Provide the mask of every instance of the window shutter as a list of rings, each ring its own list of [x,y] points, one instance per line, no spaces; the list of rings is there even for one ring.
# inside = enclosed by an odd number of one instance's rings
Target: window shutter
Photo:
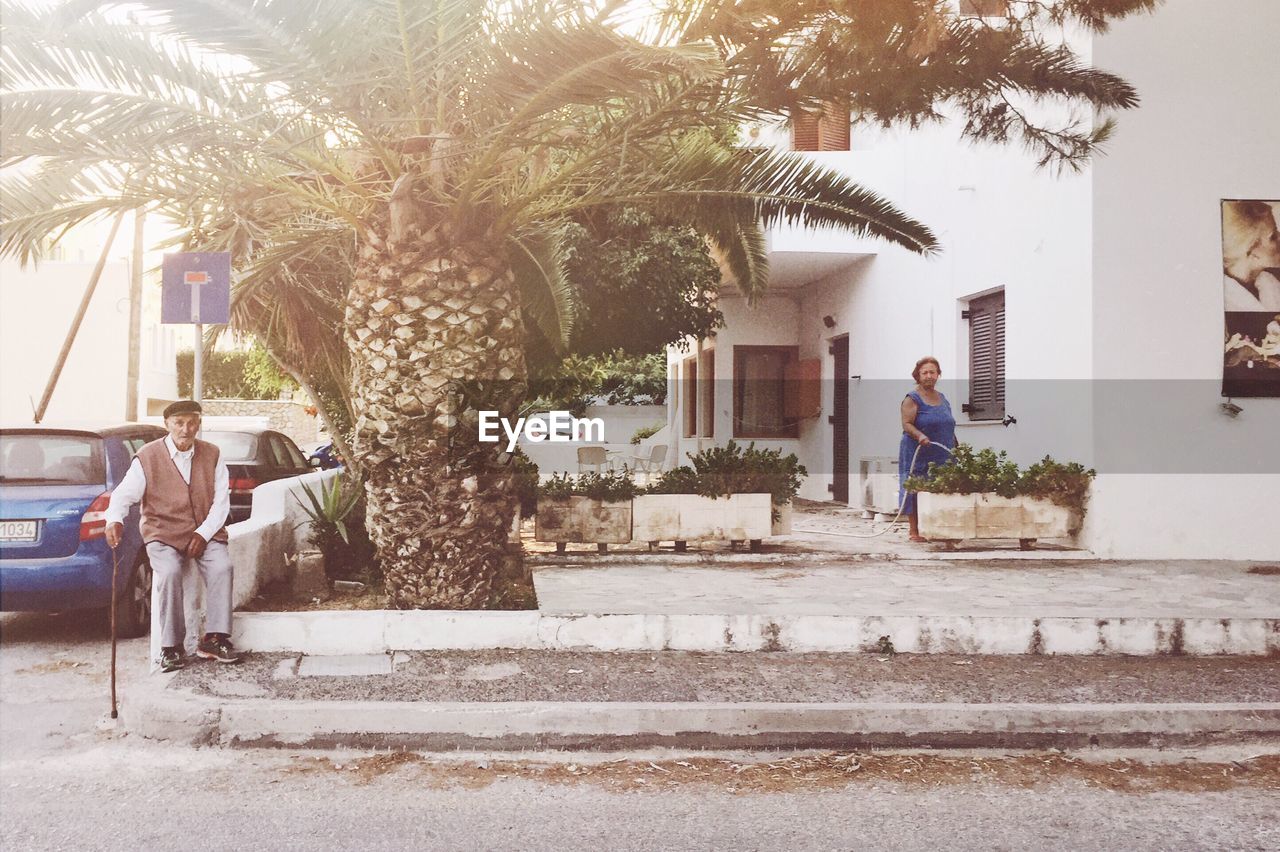
[[[795,110],[792,115],[792,151],[818,151],[820,143],[820,134],[821,114],[799,110]]]
[[[968,312],[970,327],[970,392],[969,403],[965,408],[973,420],[1003,419],[1005,412],[1005,306],[1004,291],[971,300]]]
[[[817,359],[806,359],[789,362],[786,366],[784,376],[784,416],[789,420],[802,420],[817,416],[821,410],[820,394],[821,390],[821,361]]]
[[[792,151],[850,151],[850,111],[848,107],[824,102],[821,111],[808,111],[797,109],[792,113]]]
[[[850,113],[849,108],[830,103],[824,104],[822,116],[819,123],[820,138],[819,143],[819,150],[826,151],[850,151]]]
[[[684,360],[684,384],[683,388],[684,422],[684,437],[691,438],[698,435],[697,388],[697,360],[695,356]]]

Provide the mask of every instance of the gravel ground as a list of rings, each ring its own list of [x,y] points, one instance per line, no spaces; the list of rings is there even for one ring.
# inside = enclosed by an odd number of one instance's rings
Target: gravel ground
[[[347,677],[297,677],[297,655],[253,654],[240,666],[217,666],[197,660],[176,675],[172,686],[220,696],[318,700],[516,701],[676,701],[1061,703],[1120,702],[1280,702],[1280,660],[1254,657],[1070,657],[831,654],[769,653],[739,654],[485,650],[400,653],[394,674]]]

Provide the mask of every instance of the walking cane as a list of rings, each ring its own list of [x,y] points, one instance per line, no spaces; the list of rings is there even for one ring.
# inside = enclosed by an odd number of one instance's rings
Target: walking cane
[[[117,603],[118,558],[116,546],[112,544],[111,549],[113,570],[112,575],[111,607],[110,616],[111,650],[110,681],[111,697],[111,719],[117,719],[118,715],[117,704],[116,678],[117,660],[117,627],[116,623]]]

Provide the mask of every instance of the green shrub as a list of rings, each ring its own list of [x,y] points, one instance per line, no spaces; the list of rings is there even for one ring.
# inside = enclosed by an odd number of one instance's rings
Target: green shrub
[[[680,466],[665,472],[660,479],[648,486],[645,493],[659,494],[700,493],[697,473],[689,466]]]
[[[652,436],[663,429],[665,424],[660,423],[651,425],[639,427],[634,432],[630,440],[631,445],[638,445],[643,440]]]
[[[795,454],[783,456],[780,450],[757,449],[753,443],[744,449],[732,440],[722,447],[711,447],[691,457],[691,467],[678,467],[668,472],[649,489],[650,493],[693,493],[711,497],[740,493],[770,493],[774,504],[781,505],[787,503],[797,494],[806,471]]]
[[[529,459],[521,449],[517,448],[514,452],[512,462],[514,469],[514,476],[515,486],[519,501],[520,517],[531,517],[536,513],[537,501],[539,493],[539,469],[536,463]]]
[[[1096,472],[1077,463],[1060,463],[1048,456],[1023,471],[1003,451],[997,452],[989,448],[977,451],[967,444],[958,443],[946,464],[929,464],[929,478],[917,476],[909,477],[903,485],[907,491],[948,494],[995,493],[1003,497],[1028,496],[1051,500],[1058,504],[1083,511],[1089,485]]]
[[[555,475],[538,487],[540,496],[560,500],[574,495],[607,502],[617,502],[630,500],[636,495],[637,489],[629,474],[622,472],[597,473],[589,472],[576,475],[564,473]]]
[[[1018,489],[1021,494],[1049,500],[1059,505],[1082,509],[1092,480],[1096,475],[1096,469],[1086,469],[1079,463],[1060,463],[1046,455],[1042,460],[1028,467],[1019,480]]]

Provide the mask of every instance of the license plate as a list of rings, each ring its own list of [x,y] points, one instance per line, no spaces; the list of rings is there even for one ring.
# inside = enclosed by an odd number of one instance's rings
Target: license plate
[[[38,528],[38,520],[1,520],[0,525],[0,541],[15,542],[33,542],[37,540]]]

